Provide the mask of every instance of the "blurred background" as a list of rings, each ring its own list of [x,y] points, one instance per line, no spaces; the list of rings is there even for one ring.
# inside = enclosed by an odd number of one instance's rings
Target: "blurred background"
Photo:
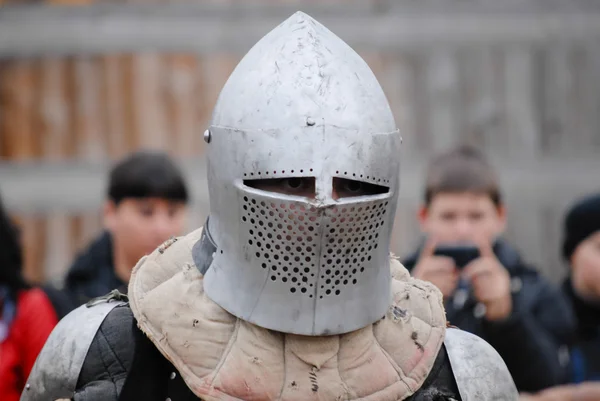
[[[60,280],[77,252],[99,233],[108,169],[114,161],[131,151],[143,148],[166,150],[181,163],[193,194],[188,230],[202,225],[208,213],[203,134],[220,89],[239,60],[257,40],[297,10],[306,11],[351,45],[368,62],[388,96],[403,136],[401,192],[392,247],[400,256],[412,249],[419,237],[415,213],[422,197],[424,168],[430,156],[457,143],[470,143],[484,150],[499,172],[508,208],[509,224],[508,239],[554,283],[563,278],[567,270],[559,256],[561,223],[565,208],[578,196],[600,188],[600,2],[593,0],[435,0],[205,1],[181,0],[158,2],[65,0],[0,2],[0,191],[12,215],[20,222],[25,249],[25,276],[32,281]]]

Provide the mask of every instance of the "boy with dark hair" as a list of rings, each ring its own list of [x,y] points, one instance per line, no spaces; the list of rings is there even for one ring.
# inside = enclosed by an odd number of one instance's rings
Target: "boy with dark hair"
[[[505,361],[520,391],[535,391],[563,382],[566,378],[566,367],[559,357],[561,346],[569,340],[573,325],[570,311],[564,297],[534,270],[526,266],[516,251],[501,238],[506,226],[506,214],[496,174],[481,153],[471,147],[460,147],[440,155],[431,162],[427,176],[424,200],[418,216],[422,230],[426,237],[425,244],[404,262],[413,276],[434,283],[443,293],[447,317],[451,324],[482,337],[498,351]]]
[[[126,294],[131,270],[141,257],[152,252],[155,248],[169,238],[183,233],[188,192],[181,172],[171,159],[163,153],[141,151],[132,154],[114,166],[109,177],[108,195],[103,208],[103,217],[105,230],[86,250],[79,254],[68,272],[62,293],[47,289],[61,318],[76,307],[92,299],[106,294],[115,288]]]

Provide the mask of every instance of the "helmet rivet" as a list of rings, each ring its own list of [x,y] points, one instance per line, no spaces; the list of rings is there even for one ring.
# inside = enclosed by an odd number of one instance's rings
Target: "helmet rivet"
[[[210,143],[211,141],[211,132],[209,130],[205,130],[203,137],[204,137],[204,140],[206,143]]]
[[[312,118],[308,117],[306,121],[307,126],[314,126],[315,124],[315,122]]]

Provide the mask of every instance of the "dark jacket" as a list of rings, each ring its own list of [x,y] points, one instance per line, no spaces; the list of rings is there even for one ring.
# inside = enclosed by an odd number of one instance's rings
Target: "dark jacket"
[[[163,357],[150,340],[138,329],[129,306],[120,306],[110,312],[98,330],[87,355],[78,380],[74,401],[163,401],[167,399],[182,401],[193,401],[198,399],[187,386],[177,371],[169,361]],[[458,390],[445,348],[442,347],[429,376],[419,391],[406,400],[413,401],[429,401],[460,400]]]
[[[498,322],[487,321],[478,311],[477,302],[469,290],[467,299],[462,304],[456,301],[458,297],[451,297],[445,304],[448,322],[456,326],[479,336],[491,344],[501,355],[513,377],[519,391],[534,392],[544,388],[567,382],[567,362],[561,358],[561,350],[566,350],[567,345],[572,339],[575,323],[567,301],[558,288],[554,287],[533,269],[526,266],[517,252],[504,241],[499,239],[494,246],[495,255],[510,274],[513,300],[513,311],[506,321]],[[420,249],[404,261],[404,265],[409,271],[413,269],[420,253]]]
[[[62,318],[72,310],[94,298],[105,295],[115,288],[123,293],[127,293],[127,284],[122,282],[115,274],[113,259],[112,241],[109,232],[103,232],[98,238],[91,243],[87,249],[77,255],[66,276],[63,289],[59,290],[49,285],[44,287],[56,310],[58,317]]]
[[[570,279],[567,279],[563,284],[563,291],[570,301],[574,309],[577,320],[577,336],[571,348],[570,363],[570,381],[577,383],[585,381],[600,381],[600,305],[593,305],[581,299],[574,291]]]

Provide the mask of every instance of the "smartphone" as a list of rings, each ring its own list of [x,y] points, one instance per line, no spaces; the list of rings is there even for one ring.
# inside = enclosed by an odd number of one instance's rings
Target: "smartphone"
[[[434,250],[434,255],[439,256],[444,256],[449,257],[453,259],[455,264],[458,269],[462,269],[471,262],[476,259],[480,257],[480,253],[478,247],[469,245],[440,245]]]

